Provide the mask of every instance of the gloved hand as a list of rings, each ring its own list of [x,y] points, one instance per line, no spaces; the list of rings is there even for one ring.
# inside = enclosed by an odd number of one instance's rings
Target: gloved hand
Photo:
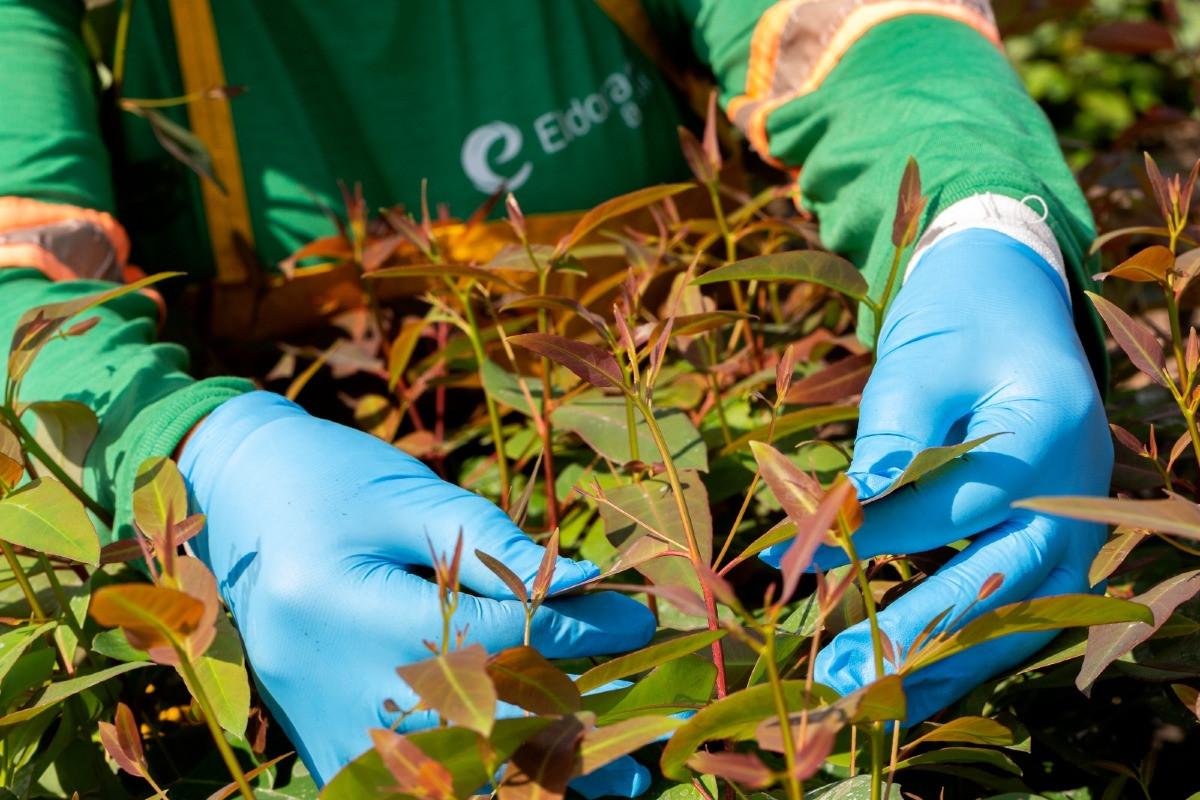
[[[208,524],[196,543],[197,554],[213,569],[222,595],[235,617],[263,697],[319,783],[325,784],[339,768],[371,746],[368,729],[389,726],[395,717],[383,709],[389,697],[405,710],[418,702],[394,668],[431,656],[422,641],[441,641],[442,625],[435,584],[413,571],[431,565],[430,544],[449,555],[461,530],[463,541],[460,583],[480,596],[463,594],[451,628],[467,630],[467,639],[493,651],[523,643],[524,610],[504,584],[473,555],[476,548],[497,558],[528,582],[535,576],[543,552],[490,501],[445,482],[417,460],[367,434],[313,417],[278,395],[258,391],[224,402],[198,427],[183,449],[179,466]],[[644,606],[622,595],[600,592],[548,601],[534,616],[531,643],[549,658],[569,658],[618,652],[643,646],[654,632],[654,618]],[[647,771],[627,756],[576,782],[588,796],[640,794],[649,784]],[[598,575],[596,565],[559,558],[551,592]],[[406,717],[401,731],[424,729],[437,721],[432,711]]]
[[[972,609],[958,626],[991,609],[1029,598],[1088,590],[1087,571],[1105,538],[1105,527],[1012,508],[1012,502],[1036,495],[1107,495],[1114,455],[1097,386],[1073,325],[1064,283],[1043,258],[1016,240],[992,230],[968,229],[932,245],[899,292],[881,330],[877,363],[863,394],[858,435],[849,474],[864,501],[888,488],[919,450],[1003,432],[936,474],[865,507],[864,522],[853,538],[859,557],[929,550],[969,536],[973,542],[935,574],[880,613],[879,624],[903,654],[932,617],[951,607],[939,631],[975,600],[984,581],[995,572],[1005,575],[1001,588]],[[931,665],[905,681],[909,725],[924,720],[991,676],[1027,658],[1054,636],[1053,632],[1007,636]],[[875,678],[869,626],[864,620],[839,635],[817,655],[815,678],[845,694]],[[824,570],[847,562],[842,550],[822,545],[815,563]],[[787,543],[767,553],[766,560],[777,564]]]

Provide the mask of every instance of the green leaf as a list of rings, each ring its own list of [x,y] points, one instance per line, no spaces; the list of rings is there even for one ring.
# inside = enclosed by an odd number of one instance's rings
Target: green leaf
[[[563,714],[581,710],[582,706],[580,691],[567,675],[553,665],[532,647],[520,646],[504,650],[492,656],[487,665],[487,671],[493,681],[498,699],[536,714]]]
[[[21,381],[44,345],[59,332],[64,324],[79,313],[165,279],[186,274],[179,272],[159,273],[129,284],[65,301],[36,307],[25,312],[18,321],[10,349],[8,365],[8,376],[10,381]]]
[[[1178,535],[1193,539],[1200,539],[1200,506],[1172,493],[1167,499],[1153,500],[1137,500],[1081,496],[1038,497],[1016,502],[1013,507],[1027,508],[1055,515],[1115,525],[1127,525],[1152,531]]]
[[[819,788],[811,792],[805,791],[805,800],[871,800],[871,778],[869,774],[860,775]],[[904,796],[898,783],[893,783],[887,800],[903,800]]]
[[[991,439],[1001,435],[1006,435],[1007,432],[999,432],[958,444],[926,448],[916,454],[897,480],[885,490],[865,501],[864,504],[878,501],[900,488],[913,482],[939,469]]]
[[[225,195],[226,189],[215,172],[211,156],[204,142],[191,131],[175,122],[158,110],[129,103],[122,106],[136,115],[147,119],[156,138],[161,146],[177,160],[202,177],[211,181]]]
[[[216,720],[221,728],[239,737],[244,736],[250,709],[250,690],[242,643],[237,632],[224,614],[218,614],[216,622],[216,636],[202,657],[195,661],[193,666]],[[196,696],[196,691],[181,671],[180,673],[192,694]]]
[[[688,758],[707,741],[720,739],[743,740],[753,738],[760,722],[776,714],[772,685],[764,684],[732,693],[700,710],[675,731],[664,749],[661,759],[661,767],[664,775],[674,780],[686,781],[691,779],[686,765]],[[800,709],[810,705],[803,681],[782,681],[784,695],[788,709]]]
[[[623,719],[650,714],[667,715],[699,708],[706,704],[711,698],[716,678],[716,669],[711,661],[691,654],[663,664],[633,685],[625,688],[586,695],[583,699],[584,708],[597,714],[600,723],[606,725]]]
[[[38,625],[28,625],[8,631],[0,635],[0,686],[5,676],[18,659],[41,634],[55,627],[56,623],[49,622]]]
[[[917,670],[981,643],[1012,633],[1033,632],[1129,621],[1153,622],[1152,612],[1143,605],[1114,598],[1084,594],[1067,594],[1023,601],[1005,606],[980,616],[949,637],[932,645],[903,664],[901,670],[903,674],[911,674]]]
[[[147,666],[143,661],[119,664],[109,668],[52,684],[45,688],[29,706],[0,717],[0,726],[11,725],[31,719],[61,702],[69,697],[131,670]]]
[[[149,661],[150,657],[146,651],[132,647],[119,627],[111,630],[100,631],[93,637],[91,649],[100,654],[118,661],[128,662],[135,661]]]
[[[795,433],[829,423],[858,420],[859,407],[851,405],[827,405],[803,409],[780,416],[776,419],[773,432],[774,441]],[[753,441],[766,441],[772,434],[772,427],[767,423],[736,438],[720,451],[720,455],[725,456],[745,448]]]
[[[451,722],[477,731],[486,736],[493,729],[497,699],[496,691],[487,672],[488,655],[481,645],[473,644],[466,647],[422,661],[396,668],[399,675],[421,699],[427,705]]]
[[[570,431],[580,436],[590,447],[616,464],[624,464],[633,460],[629,444],[628,419],[624,397],[607,396],[594,392],[585,392],[555,408],[550,415],[550,421],[555,428]],[[685,412],[671,408],[654,408],[654,416],[671,451],[672,458],[677,468],[706,471],[708,467],[707,450],[700,434]],[[639,460],[648,463],[661,463],[661,457],[646,422],[639,413],[634,415]]]
[[[88,406],[73,401],[64,400],[60,401],[42,401],[29,404],[27,411],[35,415],[39,422],[34,437],[47,453],[77,485],[82,485],[84,460],[97,434],[99,425],[95,414]]]
[[[1122,564],[1130,552],[1144,539],[1150,534],[1146,530],[1135,528],[1123,528],[1114,532],[1114,536],[1101,548],[1090,566],[1088,577],[1090,586],[1094,586],[1106,578]]]
[[[654,554],[669,550],[691,552],[678,506],[668,480],[654,478],[609,489],[603,496],[607,501],[599,504],[607,538],[621,553],[621,559],[649,578],[656,585],[685,586],[699,592],[699,585],[689,559],[682,557],[653,558]],[[707,564],[712,558],[712,523],[706,489],[697,472],[690,470],[681,470],[679,476],[695,539],[702,560]]]
[[[176,464],[167,457],[153,457],[144,461],[139,467],[135,480],[132,504],[134,520],[145,535],[162,547],[166,539],[168,525],[176,525],[188,516],[188,500],[186,487]]]
[[[596,346],[553,334],[529,333],[513,335],[508,338],[511,343],[529,350],[567,368],[591,385],[604,389],[614,389],[624,392],[629,391],[624,385],[621,369],[612,354]]]
[[[1014,775],[1022,775],[1020,767],[1006,754],[996,750],[977,748],[955,747],[947,747],[907,758],[897,763],[896,770],[932,764],[984,764]]]
[[[667,734],[683,724],[683,720],[661,716],[643,716],[623,720],[585,733],[580,749],[581,774],[586,774]]]
[[[1090,697],[1091,686],[1107,666],[1152,636],[1167,620],[1180,604],[1192,598],[1200,589],[1200,570],[1194,570],[1167,579],[1146,592],[1132,598],[1132,602],[1139,603],[1150,609],[1153,614],[1153,621],[1150,625],[1143,622],[1123,622],[1096,626],[1089,631],[1087,645],[1082,666],[1076,680],[1077,689]]]
[[[496,401],[526,416],[531,416],[530,405],[521,387],[516,375],[504,369],[489,359],[485,359],[480,369],[484,390]],[[542,413],[544,405],[542,381],[526,378],[525,383],[538,414]],[[562,393],[555,391],[553,395],[558,396]]]
[[[920,743],[935,742],[962,742],[983,745],[1005,746],[1013,744],[1014,738],[1012,730],[998,721],[984,717],[967,716],[954,719],[936,726],[906,743],[905,747],[910,748]]]
[[[724,637],[727,632],[706,630],[661,641],[635,652],[611,660],[595,667],[575,679],[575,685],[581,693],[590,692],[612,681],[645,671],[701,649]]]
[[[62,484],[52,480],[38,478],[0,501],[0,531],[8,542],[41,552],[62,557],[92,565],[98,565],[100,546],[98,535],[81,502]]]
[[[749,258],[719,267],[707,272],[693,280],[693,285],[703,285],[734,280],[799,281],[815,283],[831,288],[858,301],[865,297],[869,287],[859,270],[849,261],[830,253],[814,250],[800,250],[783,252]]]

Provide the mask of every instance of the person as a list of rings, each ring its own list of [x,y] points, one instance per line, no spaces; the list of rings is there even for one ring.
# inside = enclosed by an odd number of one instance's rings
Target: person
[[[1088,590],[1087,568],[1104,537],[1103,527],[1012,508],[1012,501],[1035,494],[1105,494],[1113,455],[1089,355],[1100,341],[1083,295],[1092,220],[1046,120],[1006,61],[986,0],[645,0],[641,7],[665,53],[712,70],[724,110],[764,160],[797,173],[803,206],[817,215],[824,244],[860,265],[878,297],[892,256],[891,227],[899,179],[909,156],[917,158],[928,202],[917,244],[879,338],[877,364],[864,393],[851,475],[863,500],[884,491],[919,449],[1000,432],[956,466],[867,507],[855,544],[861,557],[922,551],[967,538],[971,542],[941,570],[882,611],[880,625],[901,652],[942,611],[940,630],[1021,598]],[[224,78],[250,91],[230,103],[197,99],[178,120],[201,128],[206,116],[230,114],[236,148],[211,144],[226,194],[168,163],[146,120],[126,113],[102,135],[93,65],[80,33],[83,3],[64,0],[0,0],[0,264],[0,331],[32,306],[76,297],[120,276],[131,252],[150,270],[181,269],[227,289],[247,280],[246,250],[269,266],[328,229],[313,195],[332,206],[337,179],[362,181],[367,197],[419,207],[421,179],[460,217],[502,188],[513,191],[528,216],[583,208],[635,188],[685,176],[674,133],[682,112],[664,75],[595,0],[540,0],[360,3],[145,0],[134,7],[122,93],[129,98],[166,98],[196,90],[184,41],[214,31]],[[406,699],[393,668],[425,655],[421,640],[440,637],[434,588],[417,570],[460,532],[466,540],[462,582],[473,591],[455,621],[491,650],[520,642],[520,605],[471,554],[479,547],[530,579],[541,552],[489,501],[449,484],[387,443],[321,419],[238,378],[189,378],[182,348],[155,341],[155,304],[131,295],[96,311],[101,322],[84,337],[50,343],[23,385],[24,400],[76,398],[96,410],[101,428],[86,465],[85,487],[116,512],[115,536],[128,535],[133,472],[146,456],[175,454],[207,526],[196,550],[212,568],[240,631],[262,695],[320,783],[370,744],[365,730],[390,723],[384,699]],[[610,653],[643,645],[654,627],[648,613],[629,598],[597,594],[550,601],[537,616],[532,642],[550,657]],[[975,648],[907,678],[908,723],[923,719],[1038,648],[1051,634],[1026,634]],[[865,622],[841,633],[819,654],[817,679],[845,693],[874,678]],[[648,785],[645,770],[626,758],[578,785],[584,793],[636,795]],[[594,565],[562,560],[556,588],[594,576]],[[997,572],[1002,586],[976,603],[983,582]],[[239,203],[250,226],[221,221]],[[818,566],[835,566],[838,554],[822,550]]]

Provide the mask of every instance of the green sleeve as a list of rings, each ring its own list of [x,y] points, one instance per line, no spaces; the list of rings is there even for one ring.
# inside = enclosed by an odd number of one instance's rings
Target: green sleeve
[[[101,137],[93,71],[80,35],[84,3],[74,0],[0,0],[0,177],[0,196],[12,195],[112,212],[113,200],[108,156]]]
[[[234,378],[215,378],[197,381],[186,375],[187,357],[182,346],[154,342],[158,307],[146,297],[132,294],[88,312],[86,316],[100,316],[100,323],[82,336],[51,340],[44,348],[21,385],[21,402],[68,399],[80,402],[94,410],[102,424],[84,466],[84,488],[104,506],[115,511],[114,532],[104,540],[131,537],[131,496],[137,468],[147,457],[171,454],[187,431],[222,402],[254,388],[250,381]],[[33,270],[0,269],[0,334],[7,343],[21,313],[34,306],[67,300],[113,287],[97,280],[52,283]],[[4,376],[6,359],[0,362],[0,377]]]
[[[961,22],[938,16],[913,14],[877,24],[853,44],[815,90],[783,103],[765,118],[770,157],[800,170],[799,184],[803,206],[817,215],[824,244],[861,266],[876,298],[881,293],[894,255],[891,232],[899,183],[909,156],[916,158],[928,203],[924,224],[955,202],[988,191],[1020,200],[1034,194],[1047,203],[1047,219],[1066,261],[1077,326],[1098,376],[1106,371],[1098,322],[1081,290],[1092,287],[1087,252],[1095,233],[1089,208],[1062,155],[1050,123],[1026,91],[1003,53],[982,35]],[[713,0],[653,0],[665,10],[658,17],[668,29],[688,27],[693,51],[714,72],[725,104],[745,91],[754,24],[772,3],[765,0],[730,3]],[[868,309],[860,312],[860,337],[869,338],[874,328]]]
[[[131,536],[131,489],[138,464],[151,455],[169,455],[193,424],[226,399],[253,388],[247,381],[232,379],[193,380],[186,373],[186,354],[179,346],[154,343],[158,307],[143,296],[129,296],[93,312],[102,321],[86,335],[48,342],[22,385],[21,402],[68,399],[89,405],[102,423],[85,465],[84,488],[115,514],[117,537]],[[100,135],[93,72],[79,34],[84,5],[74,0],[0,0],[0,171],[0,196],[15,196],[106,211],[113,207],[108,155]],[[92,281],[50,282],[39,273],[29,269],[0,269],[0,341],[9,342],[18,319],[27,309],[109,288],[113,285]],[[0,378],[4,378],[6,359],[0,359]]]

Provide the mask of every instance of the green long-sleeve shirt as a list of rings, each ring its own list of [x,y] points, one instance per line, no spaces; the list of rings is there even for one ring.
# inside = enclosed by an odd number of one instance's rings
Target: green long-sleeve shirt
[[[211,0],[227,81],[250,89],[231,103],[259,261],[272,266],[301,244],[331,231],[314,198],[338,206],[337,180],[361,181],[370,203],[419,205],[422,178],[429,178],[429,196],[464,217],[503,184],[514,190],[526,213],[582,209],[627,190],[686,176],[675,138],[681,108],[653,65],[592,0],[536,0],[333,4],[319,0]],[[877,294],[891,259],[890,233],[898,181],[909,155],[917,157],[930,203],[926,220],[963,197],[983,192],[1043,198],[1077,296],[1086,282],[1082,266],[1092,234],[1089,211],[1058,151],[1052,130],[992,41],[958,17],[913,12],[866,27],[822,79],[798,92],[788,85],[788,71],[804,67],[803,47],[786,38],[805,26],[805,4],[759,0],[647,0],[645,6],[669,52],[691,57],[714,72],[724,107],[753,121],[752,141],[771,159],[800,171],[802,202],[819,217],[824,243],[860,264]],[[212,273],[198,180],[164,154],[144,120],[123,113],[113,142],[101,136],[93,72],[80,33],[83,5],[65,0],[0,0],[0,195],[113,212],[129,232],[135,262],[150,270],[183,268],[197,277]],[[132,299],[101,311],[103,323],[84,337],[50,344],[24,384],[24,400],[72,398],[94,407],[103,426],[85,470],[85,486],[117,511],[118,530],[127,526],[132,473],[145,457],[169,453],[189,427],[250,384],[236,379],[191,380],[181,348],[154,342],[154,305]],[[124,94],[130,98],[170,97],[183,93],[167,1],[147,0],[135,6]],[[9,330],[25,308],[96,289],[94,282],[52,282],[29,269],[0,270],[0,331]],[[1093,331],[1082,299],[1074,298],[1081,330]],[[186,125],[185,111],[169,112]]]

